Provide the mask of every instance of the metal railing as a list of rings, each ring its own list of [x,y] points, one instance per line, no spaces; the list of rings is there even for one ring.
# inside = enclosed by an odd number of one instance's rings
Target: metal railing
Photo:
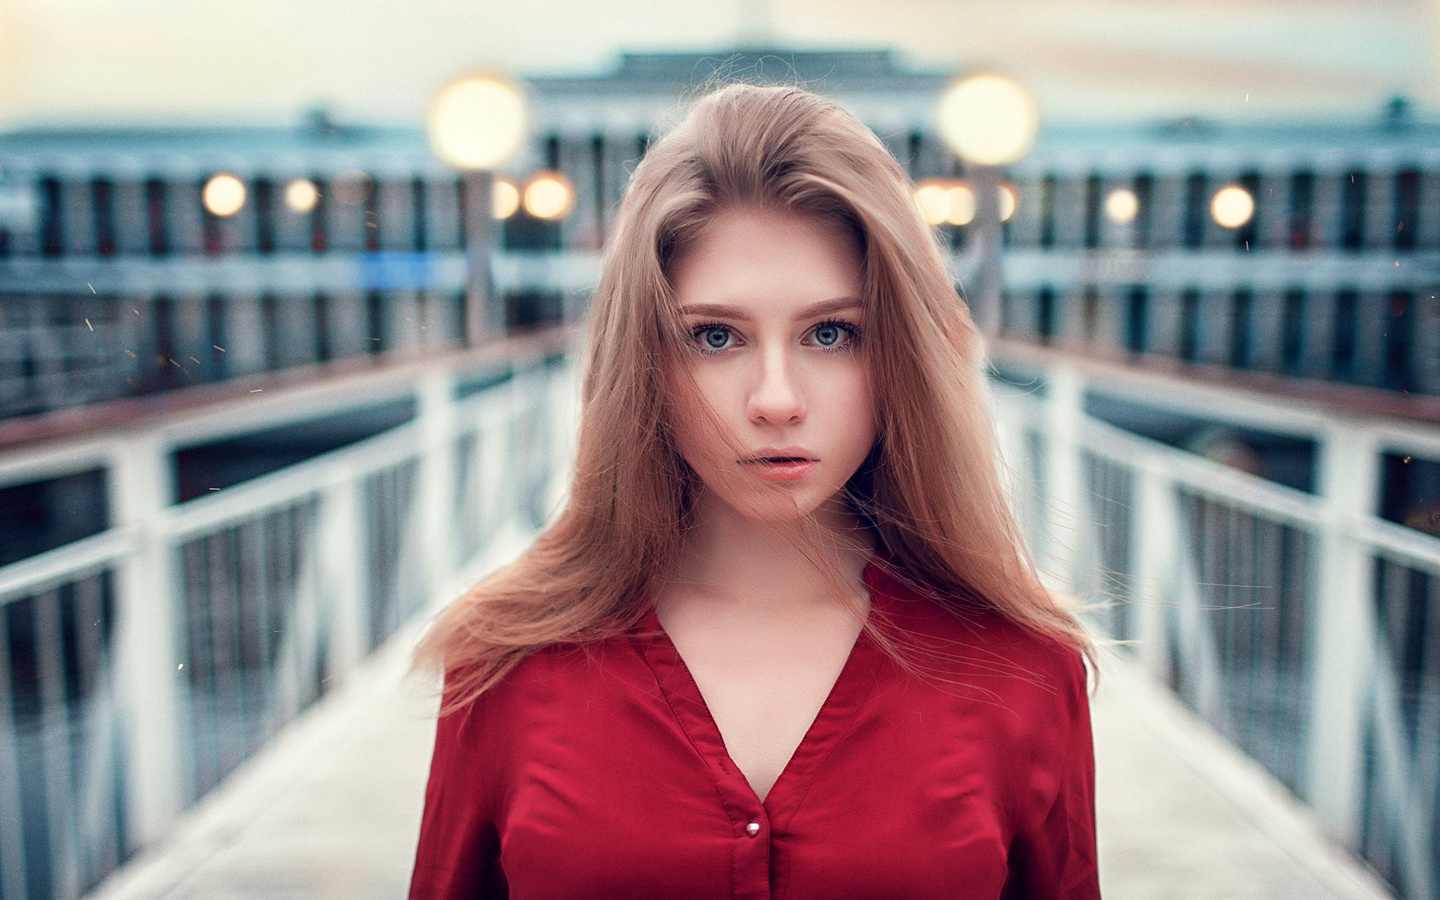
[[[550,510],[569,457],[574,381],[561,356],[511,360],[508,378],[457,400],[457,374],[431,366],[416,378],[416,419],[364,441],[183,504],[167,505],[169,456],[177,438],[158,424],[79,447],[0,461],[0,481],[57,475],[98,462],[109,470],[116,525],[102,533],[0,569],[0,899],[77,898],[141,846],[165,835],[181,811],[202,796],[404,623],[450,590],[492,537],[507,528],[533,530]]]
[[[1183,402],[1196,415],[1207,402],[1215,417],[1269,415],[1277,426],[1313,434],[1319,453],[1318,491],[1298,491],[1108,425],[1082,413],[1087,391],[1113,388],[1103,373],[1085,374],[1060,357],[1044,365],[1026,393],[998,384],[997,401],[1008,460],[1021,481],[1035,482],[1020,510],[1029,539],[1059,588],[1092,603],[1092,618],[1106,635],[1125,646],[1186,702],[1312,806],[1333,834],[1363,856],[1404,898],[1440,899],[1440,592],[1440,539],[1376,517],[1379,461],[1382,453],[1440,454],[1440,429],[1339,418],[1286,405],[1188,385]],[[1151,403],[1167,386],[1153,382],[1145,390]]]

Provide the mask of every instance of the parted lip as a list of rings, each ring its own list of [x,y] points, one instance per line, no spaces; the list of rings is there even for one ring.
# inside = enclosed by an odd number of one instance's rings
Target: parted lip
[[[819,460],[811,452],[802,447],[785,447],[775,448],[765,447],[741,460],[745,464],[752,464],[810,462]]]

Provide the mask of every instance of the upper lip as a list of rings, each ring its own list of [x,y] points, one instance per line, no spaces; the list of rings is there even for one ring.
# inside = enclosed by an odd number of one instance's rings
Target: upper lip
[[[747,463],[785,461],[813,461],[817,458],[804,448],[795,447],[767,448],[759,450],[741,461]]]

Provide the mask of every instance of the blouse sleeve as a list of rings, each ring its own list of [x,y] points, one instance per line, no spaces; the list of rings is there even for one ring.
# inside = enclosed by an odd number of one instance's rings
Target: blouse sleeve
[[[484,760],[477,707],[483,705],[483,699],[439,718],[409,896],[411,900],[488,900],[508,897],[508,888],[499,864],[499,843],[489,782],[494,761]]]
[[[1006,900],[1041,897],[1063,900],[1095,900],[1099,895],[1094,799],[1095,781],[1093,745],[1084,665],[1077,656],[1067,671],[1063,691],[1065,718],[1058,719],[1057,724],[1064,723],[1062,760],[1058,770],[1055,797],[1047,812],[1021,823],[1010,849],[1010,873],[1002,897]]]

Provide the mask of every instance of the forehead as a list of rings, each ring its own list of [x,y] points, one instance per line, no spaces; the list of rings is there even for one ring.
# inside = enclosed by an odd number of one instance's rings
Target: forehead
[[[772,302],[788,301],[811,302],[849,297],[859,302],[863,283],[861,253],[850,231],[827,219],[788,211],[740,208],[721,211],[709,221],[696,241],[677,259],[670,276],[680,308],[699,303]]]

